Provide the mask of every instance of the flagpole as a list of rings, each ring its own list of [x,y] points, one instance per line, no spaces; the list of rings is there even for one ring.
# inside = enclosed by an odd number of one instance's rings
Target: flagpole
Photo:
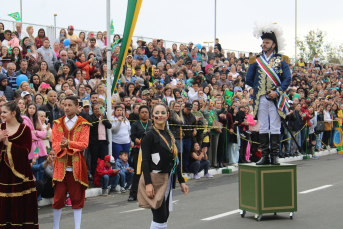
[[[106,49],[107,53],[107,80],[106,78],[107,86],[106,85],[107,92],[107,119],[111,119],[112,104],[111,103],[111,87],[112,89],[111,80],[111,33],[111,29],[110,10],[110,0],[107,0],[107,7],[106,5],[107,13],[107,19],[106,17],[107,25],[107,45]],[[109,142],[108,149],[108,154],[112,156],[112,133],[110,128],[108,131],[107,129]]]
[[[20,0],[20,13],[21,23],[22,21],[22,15],[23,17],[22,10],[22,0]]]

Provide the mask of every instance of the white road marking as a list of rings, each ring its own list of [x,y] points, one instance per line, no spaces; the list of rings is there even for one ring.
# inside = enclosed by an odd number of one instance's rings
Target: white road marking
[[[136,209],[131,210],[120,212],[121,213],[126,213],[139,211],[143,210],[147,210],[143,208],[138,208]],[[175,203],[179,201],[180,200],[176,200],[171,203]]]
[[[119,212],[122,213],[126,213],[138,211],[142,210],[146,210],[143,208],[137,208],[139,209],[135,209],[127,211]]]
[[[325,186],[320,186],[320,187],[308,190],[301,192],[298,193],[300,194],[305,194],[319,190],[327,188],[332,186],[334,185],[323,185]]]
[[[201,220],[208,221],[224,217],[230,215],[235,214],[241,212],[239,211],[241,210],[237,209],[235,210],[221,214],[214,216],[203,219]]]

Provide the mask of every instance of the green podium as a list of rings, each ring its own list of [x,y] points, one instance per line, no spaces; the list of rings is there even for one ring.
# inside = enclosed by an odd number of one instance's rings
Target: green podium
[[[297,182],[296,165],[292,164],[283,163],[279,166],[271,165],[257,165],[253,162],[248,164],[239,164],[239,207],[241,210],[241,216],[244,217],[247,211],[256,213],[255,217],[259,222],[261,219],[263,214],[267,213],[290,212],[290,218],[292,219],[294,214],[297,210]]]

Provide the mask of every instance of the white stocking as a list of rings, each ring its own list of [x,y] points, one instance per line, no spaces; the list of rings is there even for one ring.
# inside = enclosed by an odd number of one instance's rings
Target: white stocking
[[[61,216],[62,209],[54,209],[54,225],[53,229],[59,229],[59,224]]]

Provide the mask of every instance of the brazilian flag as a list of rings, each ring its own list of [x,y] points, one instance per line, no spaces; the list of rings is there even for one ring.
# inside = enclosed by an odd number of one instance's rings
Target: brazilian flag
[[[121,47],[120,53],[119,55],[117,67],[118,71],[115,72],[113,84],[112,85],[111,94],[113,94],[114,90],[119,78],[119,76],[122,71],[123,66],[125,62],[126,58],[133,34],[138,17],[141,6],[143,0],[128,0],[128,5],[127,9],[126,20],[124,30]]]
[[[21,21],[21,18],[19,12],[17,12],[13,13],[7,15],[13,18],[17,21]]]
[[[229,106],[233,105],[232,104],[232,100],[233,92],[229,90],[225,90],[224,99]]]

